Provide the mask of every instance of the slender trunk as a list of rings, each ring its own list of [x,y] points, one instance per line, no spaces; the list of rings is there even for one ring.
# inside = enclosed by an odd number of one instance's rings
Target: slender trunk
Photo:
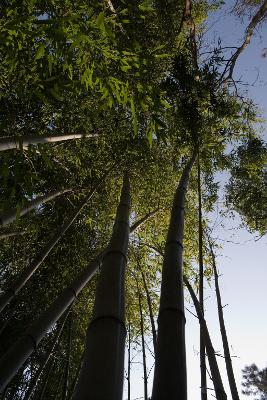
[[[36,400],[43,400],[48,383],[53,370],[54,363],[53,359],[52,362],[51,362],[45,377],[42,386],[41,391],[39,396],[36,396]]]
[[[72,318],[71,313],[69,317],[68,336],[68,342],[67,355],[65,367],[64,378],[63,385],[62,400],[66,400],[68,399],[69,387],[69,372],[70,364],[71,344],[71,336],[72,322]]]
[[[12,149],[18,149],[26,147],[30,145],[35,145],[47,143],[51,143],[76,139],[85,138],[97,137],[99,135],[87,134],[69,134],[65,135],[56,135],[36,136],[30,135],[24,136],[4,137],[0,138],[0,151]]]
[[[42,364],[38,369],[35,375],[32,380],[31,379],[30,385],[24,397],[24,400],[28,400],[30,399],[43,372],[52,355],[60,337],[62,332],[65,325],[66,320],[68,316],[68,312],[57,332],[50,347]]]
[[[130,232],[131,234],[134,230],[135,231],[141,226],[150,218],[154,216],[154,215],[162,209],[158,208],[154,210],[153,211],[148,213],[143,217],[139,220],[134,223],[130,228]]]
[[[128,400],[130,400],[131,396],[131,386],[130,382],[131,370],[131,330],[130,332],[131,326],[129,322],[129,333],[128,338],[129,342],[128,347],[128,371],[127,375],[128,385]]]
[[[68,400],[72,400],[75,389],[77,383],[81,368],[83,360],[83,353],[82,356],[78,365],[73,382],[71,388],[69,392]]]
[[[196,150],[184,169],[174,198],[173,205],[165,249],[162,274],[160,305],[158,320],[158,331],[156,353],[154,378],[152,396],[152,400],[175,399],[186,400],[187,394],[186,362],[185,345],[185,326],[184,305],[183,282],[183,263],[182,259],[183,249],[183,235],[185,199],[190,173],[196,157]]]
[[[105,399],[114,400],[122,399],[123,389],[125,339],[126,335],[124,301],[124,277],[129,236],[130,188],[127,174],[124,175],[123,185],[120,202],[118,207],[112,235],[109,245],[103,257],[103,261],[96,293],[93,316],[88,328],[84,361],[74,395],[74,399],[79,400],[87,400],[89,396],[95,400]]]
[[[216,400],[226,400],[227,398],[223,385],[220,373],[217,362],[215,353],[210,337],[206,322],[204,317],[198,300],[189,282],[185,276],[184,281],[189,291],[195,307],[198,317],[204,339],[208,357],[212,378],[216,396]]]
[[[11,237],[23,235],[27,232],[25,231],[14,231],[12,232],[8,232],[0,234],[0,240],[5,239]]]
[[[0,313],[7,305],[24,286],[31,277],[46,258],[50,253],[68,229],[73,223],[91,198],[99,186],[97,185],[89,194],[86,198],[77,209],[71,217],[54,236],[50,242],[46,245],[34,259],[15,281],[0,297]]]
[[[155,355],[156,347],[156,331],[154,319],[152,307],[152,304],[148,287],[147,286],[145,275],[143,272],[144,271],[141,271],[143,282],[146,294],[147,301],[149,312],[151,326],[153,341],[154,353]]]
[[[138,298],[139,302],[140,322],[141,333],[142,347],[142,352],[143,362],[144,382],[144,400],[148,400],[147,381],[147,376],[146,357],[145,347],[144,332],[144,324],[142,306],[142,298],[139,287],[137,285],[138,289]]]
[[[75,299],[83,288],[95,274],[99,269],[101,265],[103,255],[105,251],[102,251],[74,280],[58,297],[42,315],[32,325],[25,333],[8,351],[0,360],[0,391],[4,389],[5,387],[34,350],[48,331],[53,325],[62,315]]]
[[[227,63],[224,71],[222,75],[222,79],[224,77],[228,69],[228,75],[224,80],[224,82],[228,81],[232,78],[234,70],[237,60],[238,59],[240,55],[250,43],[252,37],[255,29],[259,22],[266,16],[267,10],[267,0],[265,0],[254,16],[252,18],[248,26],[247,27],[245,35],[243,42],[240,47],[238,47],[236,51],[231,57]]]
[[[36,208],[42,204],[52,200],[57,197],[63,194],[67,193],[71,191],[70,189],[66,190],[59,190],[51,192],[43,196],[41,196],[29,202],[18,212],[16,208],[11,209],[6,211],[1,214],[0,215],[0,226],[4,226],[10,224],[15,221],[16,221],[16,219],[26,214]]]
[[[201,172],[200,167],[199,152],[198,155],[198,213],[198,224],[199,244],[198,242],[199,248],[199,301],[201,310],[204,317],[204,276],[203,253],[203,237],[202,214],[202,204],[201,181]],[[206,369],[205,348],[205,344],[200,325],[200,361],[201,383],[201,400],[207,400],[207,388]]]
[[[223,310],[220,291],[215,256],[211,243],[210,242],[210,247],[211,251],[213,268],[215,280],[215,284],[217,303],[220,328],[223,345],[224,351],[224,356],[226,367],[229,384],[233,400],[239,400],[239,396],[235,380],[230,352],[228,341],[225,324],[224,319]]]

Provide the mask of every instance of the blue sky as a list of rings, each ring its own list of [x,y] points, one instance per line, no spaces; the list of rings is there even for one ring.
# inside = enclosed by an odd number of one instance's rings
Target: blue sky
[[[234,220],[230,219],[224,219],[224,227],[217,228],[213,235],[220,238],[219,243],[223,246],[218,252],[218,267],[221,274],[220,281],[223,304],[228,304],[224,309],[226,326],[230,345],[234,356],[233,364],[241,400],[250,398],[241,394],[241,369],[248,364],[255,363],[262,368],[267,366],[267,353],[266,349],[267,331],[266,315],[267,303],[267,236],[255,242],[255,236],[248,233],[244,228],[240,228],[240,220],[237,215]],[[267,117],[267,58],[262,58],[262,51],[267,45],[267,25],[266,21],[253,38],[250,45],[240,57],[236,65],[234,76],[237,80],[241,79],[247,85],[241,86],[261,109],[262,116]],[[223,46],[236,46],[241,44],[247,21],[242,22],[229,14],[233,1],[227,1],[221,10],[210,15],[208,22],[209,29],[204,39],[209,45],[215,44],[220,36]],[[197,319],[187,312],[186,336],[188,377],[188,400],[200,399],[199,357],[198,353],[199,343],[199,327]],[[217,314],[217,306],[214,288],[205,284],[205,303],[206,317],[214,347],[219,353],[223,354]],[[133,365],[132,386],[132,399],[141,399],[143,395],[142,376],[142,366],[137,363],[141,361],[138,355],[135,360],[137,364]],[[231,398],[229,390],[223,358],[218,357],[218,361],[228,397]],[[262,123],[263,135],[267,141],[266,123]],[[148,363],[150,367],[153,362],[152,357],[148,355]],[[209,391],[209,400],[214,399],[213,392]],[[191,309],[192,305],[188,302],[185,306]],[[209,383],[208,387],[212,387],[212,383]]]

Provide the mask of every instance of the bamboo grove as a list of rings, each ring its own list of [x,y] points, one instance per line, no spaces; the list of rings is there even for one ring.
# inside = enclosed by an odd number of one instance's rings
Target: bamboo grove
[[[219,173],[230,176],[224,190],[225,209],[238,212],[247,228],[262,235],[267,231],[267,201],[266,178],[267,147],[259,134],[257,109],[234,82],[234,69],[240,55],[249,43],[256,27],[267,16],[266,0],[252,6],[251,21],[244,35],[244,42],[229,55],[220,45],[201,57],[202,39],[209,13],[221,7],[218,2],[182,0],[106,1],[4,0],[0,7],[0,179],[0,275],[0,383],[1,399],[109,400],[132,399],[132,370],[136,354],[141,352],[143,396],[145,400],[186,399],[190,373],[186,366],[185,290],[191,297],[199,323],[201,400],[209,399],[206,371],[209,367],[215,398],[223,400],[227,397],[208,325],[205,320],[205,281],[215,282],[219,319],[227,373],[232,400],[239,399],[231,358],[219,284],[216,254],[218,246],[209,228],[211,215],[215,208],[222,189],[216,179]]]

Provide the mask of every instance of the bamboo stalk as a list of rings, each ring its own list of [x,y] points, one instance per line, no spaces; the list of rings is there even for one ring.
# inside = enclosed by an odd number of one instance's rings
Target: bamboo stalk
[[[117,209],[115,222],[110,242],[106,251],[103,257],[103,262],[97,287],[93,315],[92,319],[88,327],[84,361],[74,395],[74,400],[86,400],[89,396],[95,400],[105,399],[114,400],[122,399],[123,390],[125,338],[126,337],[124,295],[124,279],[129,236],[130,188],[129,181],[126,173],[123,182],[123,186],[119,205]]]
[[[11,149],[18,149],[27,147],[30,145],[35,145],[47,143],[53,143],[57,142],[83,138],[90,138],[97,137],[97,134],[67,134],[63,135],[48,135],[42,136],[34,135],[20,136],[8,137],[4,137],[0,138],[0,151],[3,151]]]
[[[217,362],[215,353],[210,337],[206,322],[204,317],[198,300],[187,278],[184,275],[184,282],[187,287],[193,301],[198,317],[201,329],[202,329],[202,334],[204,339],[208,357],[212,378],[217,400],[227,400],[227,398],[223,385],[220,373]]]
[[[41,366],[39,368],[31,381],[28,389],[23,399],[24,400],[30,400],[30,399],[41,376],[45,368],[51,357],[60,337],[62,333],[66,321],[68,317],[68,313],[67,313],[61,325],[56,333],[52,343]]]
[[[35,199],[29,202],[18,212],[16,208],[11,209],[6,211],[1,214],[0,215],[0,226],[5,226],[15,221],[20,217],[26,214],[41,205],[56,198],[57,197],[70,192],[72,190],[68,189],[66,190],[59,190],[51,192],[43,196],[38,197]]]
[[[145,275],[142,270],[141,273],[145,290],[146,294],[147,301],[149,312],[149,314],[151,326],[153,341],[154,353],[155,355],[156,347],[156,331],[154,319],[152,307],[152,304],[148,287],[147,286]]]
[[[218,274],[216,263],[215,255],[210,241],[210,247],[211,251],[213,268],[215,281],[215,287],[217,302],[218,313],[221,335],[223,344],[224,352],[224,356],[226,367],[228,379],[232,397],[233,400],[239,400],[239,396],[236,384],[232,363],[227,334],[224,320],[223,309],[221,298],[219,283]]]
[[[148,383],[147,376],[146,355],[145,347],[144,332],[144,321],[142,307],[142,298],[141,294],[140,289],[137,282],[138,294],[139,309],[140,317],[141,339],[142,341],[142,356],[143,360],[144,386],[144,400],[148,400],[148,392],[147,381]]]
[[[165,249],[163,264],[160,302],[160,306],[158,318],[158,331],[156,351],[155,367],[152,397],[153,400],[174,399],[186,400],[187,394],[186,362],[185,345],[185,326],[184,305],[183,282],[183,263],[182,259],[183,251],[183,235],[185,198],[191,170],[196,158],[196,152],[195,149],[191,158],[184,169],[174,197],[173,205]]]
[[[199,151],[198,154],[197,171],[198,177],[197,179],[198,183],[198,225],[199,243],[198,242],[199,251],[199,301],[202,312],[204,316],[204,276],[203,253],[203,236],[202,213],[202,203],[201,180],[201,171],[200,166]],[[204,339],[202,333],[200,326],[200,361],[201,383],[201,400],[207,400],[207,387],[206,368],[205,345]]]

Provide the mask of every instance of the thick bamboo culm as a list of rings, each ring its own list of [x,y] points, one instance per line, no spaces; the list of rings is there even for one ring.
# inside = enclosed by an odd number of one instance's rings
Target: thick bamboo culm
[[[173,205],[167,238],[165,248],[162,273],[160,304],[158,319],[158,330],[156,350],[155,367],[152,395],[152,400],[173,399],[187,400],[187,394],[186,360],[185,345],[185,324],[184,305],[183,282],[183,238],[184,216],[185,199],[190,173],[196,158],[196,151],[194,150],[192,157],[184,168],[181,178],[174,197]]]
[[[126,265],[128,245],[130,229],[129,224],[130,202],[130,188],[128,176],[125,174],[123,184],[119,206],[118,205],[113,231],[110,242],[104,256],[96,292],[93,316],[88,328],[84,360],[79,378],[74,395],[74,400],[86,400],[90,398],[97,400],[109,399],[110,400],[117,400],[122,398],[123,390],[125,341],[126,335],[125,316],[124,293],[124,278]]]

